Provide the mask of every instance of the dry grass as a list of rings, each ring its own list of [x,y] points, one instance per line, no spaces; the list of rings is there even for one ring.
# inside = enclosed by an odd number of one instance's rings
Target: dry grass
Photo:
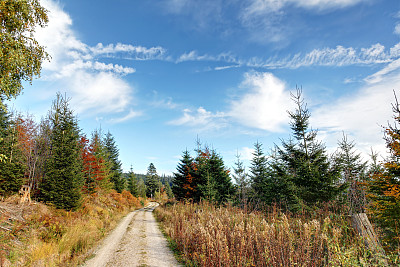
[[[38,203],[22,206],[10,200],[0,203],[0,210],[3,215],[0,219],[0,225],[7,225],[11,231],[5,230],[0,230],[0,266],[77,266],[90,254],[90,250],[112,229],[116,226],[120,219],[130,211],[145,204],[147,200],[136,198],[126,191],[120,194],[112,191],[109,193],[101,192],[85,198],[81,208],[74,212],[60,210]]]
[[[178,203],[178,204],[158,209],[156,213],[166,233],[176,244],[177,249],[181,252],[183,260],[187,266],[376,266],[364,244],[351,228],[347,217],[335,215],[327,210],[317,211],[312,218],[310,214],[296,215],[280,213],[275,207],[266,213],[247,213],[240,209],[232,207],[216,207],[207,203],[195,204],[188,204]]]

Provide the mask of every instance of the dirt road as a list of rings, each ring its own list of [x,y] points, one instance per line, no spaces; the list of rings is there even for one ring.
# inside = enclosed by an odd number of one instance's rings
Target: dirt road
[[[83,266],[90,267],[113,266],[149,266],[153,267],[164,266],[179,266],[172,253],[167,246],[167,242],[160,231],[152,212],[159,204],[152,202],[145,208],[132,212],[126,216],[112,233],[104,240],[102,244],[97,250],[94,257],[87,261]]]

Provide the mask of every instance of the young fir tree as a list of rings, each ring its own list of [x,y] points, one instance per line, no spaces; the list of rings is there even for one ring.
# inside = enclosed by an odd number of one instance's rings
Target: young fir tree
[[[169,183],[166,183],[165,186],[165,191],[168,197],[168,199],[170,199],[174,198],[174,196],[173,192]]]
[[[147,171],[146,178],[146,193],[147,197],[154,197],[156,192],[160,191],[160,182],[159,177],[157,173],[157,171],[153,163],[150,163],[150,164]]]
[[[339,141],[338,144],[339,147],[335,154],[333,158],[336,166],[340,171],[340,179],[342,183],[350,182],[353,180],[360,181],[364,181],[366,176],[367,162],[363,161],[360,153],[355,152],[355,145],[354,141],[348,141],[347,136],[343,134],[342,140]]]
[[[251,187],[254,200],[255,199],[260,199],[264,201],[266,200],[265,196],[267,192],[266,188],[268,176],[268,163],[267,159],[264,154],[262,148],[262,144],[257,141],[254,145],[253,157],[251,161],[250,171]]]
[[[400,159],[400,129],[397,127],[400,122],[400,108],[396,97],[396,102],[393,108],[395,123],[394,125],[389,125],[385,131],[385,140],[390,153],[390,157],[388,157],[382,165],[382,169],[376,169],[371,175],[371,180],[367,182],[368,192],[368,196],[371,201],[369,208],[370,212],[376,221],[381,227],[385,236],[385,241],[394,248],[399,248],[400,244]]]
[[[4,195],[6,196],[18,192],[18,191],[23,183],[24,171],[25,169],[22,163],[22,153],[18,146],[18,136],[15,123],[10,119],[10,115],[4,110],[0,107],[0,195]]]
[[[352,141],[348,141],[347,136],[343,134],[342,140],[337,143],[339,147],[333,157],[333,161],[335,165],[335,168],[339,171],[340,177],[340,182],[347,187],[347,191],[344,196],[338,200],[342,199],[347,203],[350,208],[350,214],[357,213],[365,213],[365,208],[366,202],[365,187],[362,182],[366,181],[367,162],[363,161],[360,153],[355,152],[355,143]]]
[[[50,138],[51,146],[50,155],[46,162],[45,169],[45,174],[40,188],[42,200],[48,203],[52,203],[58,208],[62,208],[67,210],[76,209],[81,203],[81,193],[83,184],[81,150],[79,143],[80,138],[78,124],[77,120],[73,114],[69,107],[68,100],[60,94],[57,94],[57,99],[53,102],[53,106],[49,116],[52,127],[52,132]]]
[[[119,159],[119,151],[115,143],[115,142],[114,138],[110,132],[109,131],[106,135],[105,140],[105,149],[107,154],[107,158],[109,163],[110,169],[110,180],[113,184],[114,186],[113,187],[117,192],[121,193],[125,188],[125,180],[122,174],[123,174],[121,166],[122,165]]]
[[[285,188],[292,192],[291,200],[299,200],[303,202],[307,205],[313,205],[319,202],[328,201],[334,199],[337,194],[345,189],[337,186],[336,185],[339,175],[336,169],[332,167],[328,159],[324,145],[316,139],[317,132],[309,128],[309,122],[310,114],[302,97],[302,92],[298,89],[296,93],[291,95],[297,107],[294,112],[288,112],[291,119],[290,127],[295,141],[282,142],[282,148],[277,147],[277,161],[281,167],[279,171],[285,171],[280,178],[284,179],[283,184]],[[290,187],[294,184],[294,188]]]
[[[137,178],[134,172],[133,173],[132,165],[128,174],[128,189],[131,194],[135,197],[139,197],[138,182]]]
[[[238,152],[236,156],[237,160],[233,169],[234,173],[232,175],[235,180],[236,184],[238,188],[237,193],[237,204],[241,205],[242,207],[247,203],[248,193],[248,189],[249,181],[247,173],[246,173],[243,161],[240,159],[240,155]]]
[[[195,182],[195,177],[194,162],[187,149],[183,154],[181,161],[177,167],[177,172],[172,175],[174,175],[173,182],[172,191],[175,196],[177,200],[188,199],[193,198],[197,189]]]

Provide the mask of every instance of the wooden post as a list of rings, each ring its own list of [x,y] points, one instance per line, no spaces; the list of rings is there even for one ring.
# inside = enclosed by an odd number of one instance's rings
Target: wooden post
[[[385,252],[380,244],[376,234],[366,214],[364,213],[356,213],[351,215],[352,224],[356,231],[362,236],[366,246],[373,252],[373,256],[381,266],[388,266],[388,263],[385,257]]]

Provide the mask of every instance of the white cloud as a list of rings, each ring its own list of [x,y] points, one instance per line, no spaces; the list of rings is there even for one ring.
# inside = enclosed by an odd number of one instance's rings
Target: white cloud
[[[226,126],[225,115],[224,113],[220,112],[213,113],[207,110],[200,106],[195,112],[189,109],[184,109],[182,117],[178,119],[170,121],[168,124],[173,125],[178,125],[176,126],[184,125],[195,128],[197,130],[202,131],[209,130],[213,129],[213,130],[222,128]]]
[[[50,62],[44,62],[43,66],[44,70],[51,70],[53,71],[59,69],[63,62],[70,57],[73,57],[88,51],[87,45],[78,40],[71,28],[72,24],[72,20],[68,14],[64,12],[58,4],[50,0],[44,0],[40,3],[51,12],[48,13],[49,19],[48,27],[42,28],[37,28],[36,31],[35,36],[39,43],[46,47],[46,51],[50,54],[52,58]]]
[[[395,25],[394,32],[395,34],[400,35],[400,23],[398,23]]]
[[[245,76],[245,80],[242,84],[242,87],[248,90],[245,94],[238,99],[231,102],[231,107],[227,114],[235,120],[244,125],[254,128],[261,129],[273,132],[278,132],[282,130],[282,126],[288,122],[287,110],[291,108],[290,93],[286,89],[285,83],[270,73],[247,73]]]
[[[132,100],[131,93],[132,89],[129,84],[112,73],[102,72],[98,73],[76,72],[68,85],[72,99],[71,100],[73,106],[78,113],[100,114],[105,113],[114,113],[123,112],[128,107]]]
[[[392,121],[392,110],[391,105],[394,101],[393,89],[398,93],[400,88],[400,67],[397,61],[396,68],[392,67],[390,72],[385,68],[370,77],[375,77],[372,82],[365,84],[357,93],[345,96],[332,103],[323,106],[313,111],[311,118],[311,124],[317,127],[330,145],[334,146],[341,137],[343,131],[355,140],[361,151],[366,155],[370,152],[370,147],[382,153],[386,151],[383,136],[383,130],[381,126],[386,126],[388,121]]]
[[[133,89],[123,78],[122,76],[134,73],[134,68],[112,63],[103,63],[100,57],[124,53],[139,60],[151,59],[160,57],[165,51],[160,47],[147,48],[140,46],[127,45],[119,43],[115,45],[111,44],[105,46],[101,44],[91,47],[79,40],[76,34],[72,29],[72,19],[62,8],[58,2],[47,0],[42,0],[42,5],[49,10],[49,22],[47,27],[43,28],[38,28],[35,35],[39,43],[45,46],[47,51],[51,56],[51,63],[43,63],[43,79],[51,80],[55,86],[53,94],[49,93],[50,97],[54,97],[56,91],[60,90],[66,93],[71,99],[71,103],[76,111],[81,114],[85,113],[93,115],[108,113],[116,113],[125,112],[127,108],[131,105]],[[130,111],[127,116],[115,120],[115,122],[121,122],[139,114]]]

